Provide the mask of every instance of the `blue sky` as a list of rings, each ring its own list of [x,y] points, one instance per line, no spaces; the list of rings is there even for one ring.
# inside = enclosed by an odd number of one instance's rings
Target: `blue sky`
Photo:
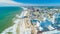
[[[60,6],[60,0],[0,0],[0,6],[29,6],[33,5],[36,6],[34,5],[39,6],[37,5],[42,6]]]
[[[34,4],[60,4],[60,0],[14,0],[14,1],[23,3]]]

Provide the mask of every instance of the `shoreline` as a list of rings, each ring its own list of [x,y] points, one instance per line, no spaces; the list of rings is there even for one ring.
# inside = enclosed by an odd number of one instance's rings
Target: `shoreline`
[[[16,28],[17,28],[17,25],[20,20],[20,19],[15,20],[15,24],[12,26],[5,29],[1,34],[4,34],[8,32],[11,31],[10,32],[14,32],[14,34],[16,34]],[[20,15],[18,13],[17,18],[20,18],[23,17],[23,14],[26,14],[26,12],[25,11],[22,11]],[[26,8],[23,7],[20,7],[23,8],[23,10],[26,10]],[[10,31],[10,29],[14,29]],[[13,31],[14,30],[14,31]]]

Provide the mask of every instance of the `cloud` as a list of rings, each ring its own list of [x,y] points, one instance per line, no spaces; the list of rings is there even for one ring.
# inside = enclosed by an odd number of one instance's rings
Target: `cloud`
[[[12,0],[0,0],[0,6],[32,6],[36,5],[37,6],[36,4],[28,4],[24,3],[16,2]]]
[[[19,3],[12,0],[0,0],[0,6],[15,6],[22,5],[24,3]]]

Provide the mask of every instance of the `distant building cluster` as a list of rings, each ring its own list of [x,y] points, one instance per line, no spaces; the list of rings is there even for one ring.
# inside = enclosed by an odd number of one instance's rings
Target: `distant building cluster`
[[[56,30],[57,28],[57,30],[60,29],[60,25],[59,27],[60,23],[60,9],[50,9],[40,8],[35,8],[33,7],[29,9],[33,11],[30,11],[30,18],[31,24],[35,27],[33,28],[37,28],[34,30],[37,30],[37,33],[36,34],[45,32],[50,31]]]

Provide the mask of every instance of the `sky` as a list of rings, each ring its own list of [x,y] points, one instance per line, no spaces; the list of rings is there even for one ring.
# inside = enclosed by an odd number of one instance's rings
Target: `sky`
[[[42,6],[52,6],[50,5],[55,6],[60,6],[60,0],[0,0],[0,6],[12,6],[10,5],[15,6],[29,6],[34,5],[39,6],[37,5]]]
[[[36,4],[59,4],[60,2],[60,0],[15,0],[13,1],[25,3]]]

